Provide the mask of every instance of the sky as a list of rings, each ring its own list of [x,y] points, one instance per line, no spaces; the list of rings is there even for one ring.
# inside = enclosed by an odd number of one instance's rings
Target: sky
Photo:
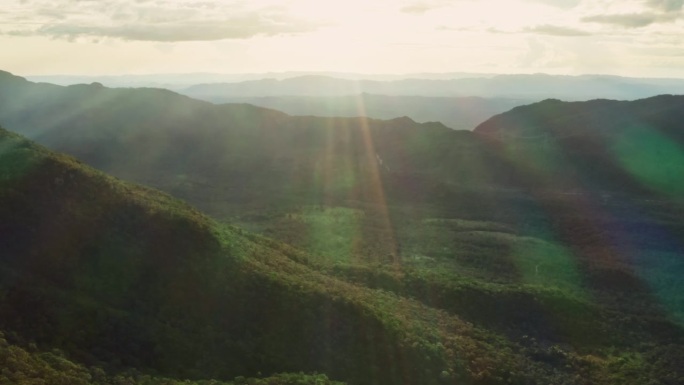
[[[684,77],[684,0],[279,0],[202,0],[182,1],[160,0],[0,0],[0,69],[24,76],[57,74],[98,75],[211,72],[216,73],[249,73],[299,71],[326,71],[385,74],[460,72],[491,73],[607,74],[644,77]]]

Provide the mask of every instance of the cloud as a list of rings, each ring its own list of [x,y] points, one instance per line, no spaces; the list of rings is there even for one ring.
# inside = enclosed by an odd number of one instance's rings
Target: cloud
[[[429,11],[436,9],[445,7],[449,5],[454,1],[443,0],[439,1],[424,1],[414,2],[406,5],[399,9],[404,13],[419,14],[423,14]]]
[[[466,32],[470,32],[479,31],[482,29],[467,26],[459,27],[455,27],[444,25],[440,25],[435,28],[436,31],[449,31]]]
[[[596,15],[585,17],[581,19],[584,22],[588,22],[614,25],[626,28],[638,28],[657,23],[672,22],[679,18],[679,15],[672,13],[653,13],[647,12],[645,13],[619,14],[603,15]]]
[[[582,21],[587,22],[606,24],[627,28],[639,28],[648,26],[653,24],[674,22],[682,17],[681,11],[684,5],[684,0],[641,0],[642,12],[610,14],[600,14],[588,16],[581,19]]]
[[[571,9],[577,6],[582,1],[580,0],[525,0],[525,1],[545,4],[547,5],[564,9]]]
[[[31,22],[11,23],[14,28],[5,28],[5,34],[17,36],[46,36],[55,38],[73,40],[79,38],[115,38],[127,40],[169,42],[182,41],[207,41],[227,39],[243,39],[261,35],[266,36],[307,32],[319,28],[318,24],[293,17],[277,6],[250,7],[246,2],[235,1],[231,2],[214,0],[187,2],[169,1],[124,0],[109,2],[85,0],[61,0],[61,2],[47,1],[38,1],[24,4],[13,16],[14,20],[27,20]]]
[[[681,11],[681,10],[684,5],[684,0],[647,0],[646,5],[651,8],[659,10],[665,12],[677,12]]]
[[[435,7],[426,3],[413,3],[415,4],[410,4],[403,7],[400,10],[405,13],[422,14],[434,8]]]
[[[234,19],[214,20],[198,20],[187,22],[157,23],[153,25],[133,24],[123,24],[108,26],[62,23],[45,25],[24,35],[41,35],[72,40],[81,37],[102,37],[119,38],[125,40],[168,42],[185,41],[206,41],[228,39],[241,39],[260,35],[271,36],[281,34],[303,32],[307,31],[308,27],[283,23],[262,18],[257,15],[250,15]],[[13,33],[18,36],[23,33]]]
[[[539,25],[525,28],[523,31],[533,33],[546,35],[561,36],[583,36],[592,35],[589,32],[578,29],[560,26],[550,25],[546,24],[544,25]]]

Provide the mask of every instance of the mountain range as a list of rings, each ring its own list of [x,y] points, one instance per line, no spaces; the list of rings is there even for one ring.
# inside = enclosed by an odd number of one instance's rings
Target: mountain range
[[[312,75],[280,79],[273,78],[227,83],[198,84],[178,91],[194,98],[218,102],[233,97],[313,96],[347,96],[365,93],[376,95],[400,96],[453,97],[468,97],[533,99],[540,100],[548,98],[555,98],[573,101],[600,98],[629,99],[638,99],[664,94],[684,94],[684,81],[680,79],[648,78],[631,78],[603,75],[564,76],[540,74],[521,75],[501,75],[481,77],[469,77],[450,79],[432,79],[410,78],[394,80],[384,80],[344,79],[326,76]]]
[[[463,130],[471,130],[477,125],[491,116],[507,111],[514,107],[530,103],[536,100],[508,99],[502,98],[460,97],[393,96],[368,94],[364,93],[359,95],[343,96],[281,96],[259,97],[213,97],[205,99],[215,103],[244,103],[274,109],[292,115],[330,117],[367,117],[375,119],[392,119],[405,116],[419,122],[440,122],[452,129]]]
[[[7,73],[0,73],[0,124],[36,142],[79,159],[53,152],[6,131],[0,131],[0,199],[2,242],[1,326],[11,352],[22,352],[26,362],[65,359],[92,377],[101,367],[108,378],[138,370],[130,378],[222,380],[287,372],[324,373],[329,379],[356,384],[518,383],[676,384],[684,378],[679,362],[684,350],[682,286],[684,224],[682,219],[682,116],[684,97],[664,95],[635,101],[596,100],[572,103],[549,99],[493,116],[471,131],[455,131],[439,123],[417,123],[409,118],[390,119],[295,116],[246,104],[216,105],[159,89],[111,89],[98,84],[68,86],[32,83]],[[294,384],[330,380],[303,375]],[[120,179],[159,188],[173,197]],[[176,198],[183,199],[212,217],[200,213]]]
[[[231,82],[236,82],[265,79],[285,79],[304,76],[322,76],[353,80],[391,81],[409,78],[426,79],[453,79],[479,77],[485,78],[495,76],[491,74],[465,73],[461,72],[439,73],[384,74],[368,74],[336,72],[287,71],[285,72],[251,73],[236,73],[232,74],[212,73],[141,74],[113,75],[31,75],[25,77],[32,81],[50,83],[60,85],[69,85],[98,82],[110,87],[158,87],[177,90],[200,84]]]
[[[418,122],[438,121],[451,128],[469,130],[493,115],[507,111],[514,107],[552,98],[574,101],[582,101],[599,98],[630,100],[650,97],[662,94],[680,94],[684,92],[684,82],[678,79],[636,78],[602,75],[564,76],[540,74],[520,75],[473,74],[463,73],[386,75],[334,73],[283,72],[262,74],[210,74],[206,73],[154,75],[88,76],[33,76],[28,79],[65,85],[100,83],[110,87],[163,87],[199,99],[217,103],[247,103],[296,115],[335,117],[352,117],[363,116],[376,119],[390,119],[406,116]]]

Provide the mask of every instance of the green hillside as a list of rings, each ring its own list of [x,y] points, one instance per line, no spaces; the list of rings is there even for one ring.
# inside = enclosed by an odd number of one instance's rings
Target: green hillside
[[[296,117],[247,105],[216,106],[160,90],[108,89],[97,85],[66,87],[34,84],[6,75],[0,114],[10,128],[112,174],[161,189],[200,208],[216,219],[210,219],[166,195],[123,183],[5,133],[2,172],[3,267],[2,326],[23,350],[33,341],[41,348],[60,348],[79,365],[102,367],[113,376],[132,368],[157,377],[227,380],[286,372],[323,373],[332,379],[350,383],[605,384],[679,383],[684,375],[678,363],[683,353],[684,288],[681,281],[684,229],[677,183],[681,104],[680,97],[660,97],[630,103],[599,101],[584,103],[543,102],[494,117],[472,133],[450,130],[439,124],[418,124],[406,118],[387,121],[358,118]],[[662,163],[671,169],[655,172]]]
[[[684,187],[682,183],[684,154],[684,131],[681,123],[684,119],[684,96],[662,95],[652,98],[628,102],[624,101],[598,100],[572,103],[550,100],[517,108],[492,118],[476,127],[475,133],[491,140],[500,140],[504,147],[506,156],[517,163],[527,162],[524,167],[537,168],[537,172],[554,173],[544,177],[549,184],[568,186],[573,179],[584,188],[600,189],[605,192],[634,194],[654,196],[664,199],[680,200]]]
[[[12,365],[5,376],[61,376],[64,370],[88,383],[88,375],[104,369],[104,376],[138,378],[126,373],[179,378],[228,380],[235,377],[284,372],[320,372],[352,384],[447,383],[463,381],[469,383],[546,382],[554,378],[573,377],[564,371],[535,358],[526,348],[495,333],[476,327],[452,314],[430,308],[420,302],[383,290],[366,288],[329,277],[306,266],[303,255],[286,246],[219,225],[184,204],[156,191],[126,184],[81,165],[77,160],[50,152],[6,131],[0,132],[2,234],[2,327],[10,338],[4,348],[24,363],[8,358]],[[589,370],[591,363],[587,358],[571,355],[578,369]],[[56,348],[65,353],[37,353]]]
[[[668,338],[669,346],[655,363],[645,354],[662,354],[660,346],[654,351],[635,351],[631,340],[609,340],[610,350],[591,348],[599,340],[554,344],[501,327],[509,320],[515,329],[516,317],[533,318],[523,314],[543,304],[552,325],[573,341],[573,328],[580,335],[598,324],[575,324],[562,319],[575,313],[603,317],[603,313],[584,300],[553,291],[471,282],[448,276],[425,276],[410,269],[383,274],[381,270],[359,271],[347,281],[360,281],[376,289],[346,283],[315,271],[315,259],[285,245],[219,225],[180,202],[152,190],[129,185],[88,168],[71,158],[52,153],[15,135],[2,130],[1,147],[2,240],[2,327],[10,337],[3,353],[10,356],[5,378],[58,378],[75,375],[83,383],[99,383],[95,375],[143,383],[164,377],[228,380],[235,377],[282,372],[317,371],[350,383],[547,383],[557,381],[580,383],[590,377],[596,383],[609,383],[626,378],[621,365],[632,365],[646,376],[678,376],[669,371],[680,346],[671,339],[678,334],[673,324],[650,338]],[[449,312],[425,306],[428,299]],[[641,328],[656,321],[636,320]],[[65,353],[46,353],[56,347]],[[458,313],[475,323],[466,322]]]

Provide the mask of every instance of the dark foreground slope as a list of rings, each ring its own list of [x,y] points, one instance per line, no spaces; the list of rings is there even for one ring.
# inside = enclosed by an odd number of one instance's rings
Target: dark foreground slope
[[[393,354],[409,354],[410,347],[402,352],[396,337],[373,312],[381,310],[363,304],[363,299],[374,301],[372,294],[357,289],[323,288],[325,279],[289,261],[278,252],[250,242],[230,229],[219,231],[211,221],[185,205],[153,190],[127,185],[78,164],[74,159],[50,153],[2,130],[0,134],[0,182],[2,302],[0,308],[3,328],[44,346],[56,346],[68,352],[75,360],[117,369],[134,367],[171,376],[208,377],[229,377],[284,370],[332,370],[333,374],[358,383],[364,378],[387,383],[399,382],[396,364],[388,361]],[[366,349],[365,344],[378,344],[377,351]],[[378,364],[384,368],[382,372],[372,368]]]
[[[472,383],[477,384],[581,383],[588,378],[605,383],[612,375],[609,367],[579,354],[532,349],[461,321],[458,317],[382,290],[372,290],[327,277],[302,264],[309,257],[281,244],[217,225],[188,206],[156,191],[126,184],[88,168],[71,158],[50,152],[6,131],[0,131],[0,284],[0,325],[12,342],[0,341],[0,359],[8,360],[5,378],[61,378],[65,371],[74,376],[70,383],[103,383],[107,378],[150,379],[142,374],[181,378],[228,378],[287,371],[318,371],[349,383],[410,384]],[[35,353],[35,349],[59,348],[66,353]],[[568,367],[558,366],[553,360],[561,359]],[[86,369],[82,364],[106,369]],[[562,355],[551,360],[547,354]]]

